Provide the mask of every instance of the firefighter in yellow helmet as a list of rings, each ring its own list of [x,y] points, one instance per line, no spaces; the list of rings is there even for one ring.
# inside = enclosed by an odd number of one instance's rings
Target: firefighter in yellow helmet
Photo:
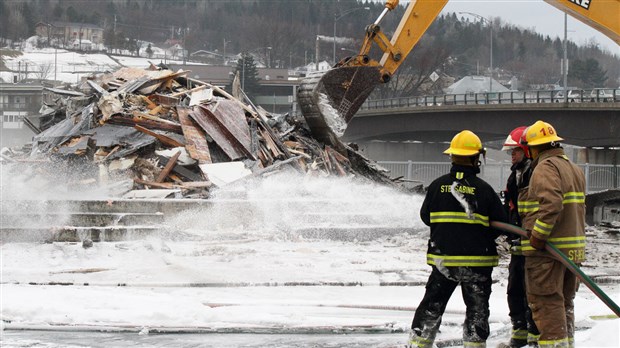
[[[563,347],[574,347],[574,308],[573,301],[578,283],[575,275],[568,270],[563,264],[553,258],[545,249],[545,243],[550,241],[578,265],[585,260],[585,179],[583,171],[568,159],[559,143],[562,139],[552,125],[543,121],[537,121],[526,129],[524,141],[529,148],[533,158],[533,170],[528,191],[519,197],[519,208],[524,228],[528,231],[529,239],[522,240],[522,249],[526,259],[526,291],[533,318],[540,332],[538,344],[540,348]]]
[[[427,264],[431,266],[432,270],[426,285],[426,292],[416,311],[412,322],[408,347],[432,348],[447,303],[454,291],[460,284],[463,298],[467,308],[463,329],[463,347],[484,347],[489,334],[489,301],[492,281],[491,274],[499,259],[495,241],[498,235],[489,225],[489,221],[506,221],[504,210],[498,196],[492,187],[476,175],[480,172],[480,155],[484,155],[485,151],[479,138],[471,131],[465,130],[454,136],[449,147],[444,153],[450,155],[452,162],[450,173],[441,176],[430,184],[420,211],[421,220],[431,229],[427,253]]]

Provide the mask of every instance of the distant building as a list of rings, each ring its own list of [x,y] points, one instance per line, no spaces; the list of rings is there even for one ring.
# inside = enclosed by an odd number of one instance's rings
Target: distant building
[[[322,61],[318,63],[319,64],[313,62],[303,66],[295,69],[295,74],[302,76],[306,76],[309,73],[319,71],[326,71],[332,68],[332,65],[326,61]]]
[[[33,122],[35,126],[39,126],[38,116],[42,103],[42,96],[43,86],[39,84],[30,84],[20,83],[16,84],[6,83],[0,83],[0,114],[0,147],[9,147],[21,145],[30,142],[35,134],[24,122],[24,117],[33,116],[28,118]]]
[[[290,76],[288,69],[263,68],[258,68],[258,72],[259,84],[261,88],[259,93],[255,98],[256,104],[261,105],[267,112],[282,113],[296,111],[291,108],[296,108],[296,91],[302,79],[297,76]],[[189,77],[204,81],[220,87],[224,87],[230,85],[233,78],[234,66],[187,65],[177,64],[169,64],[170,68],[175,71],[181,69],[186,70],[190,70]]]
[[[491,78],[484,76],[466,76],[451,85],[445,89],[445,94],[471,94],[472,96],[476,93],[490,93],[506,92],[511,91],[495,79],[489,80]]]
[[[88,45],[81,48],[87,47],[87,49],[91,49],[95,45],[99,45],[103,44],[103,37],[104,29],[96,25],[87,23],[59,22],[46,23],[44,22],[38,22],[35,26],[35,31],[37,35],[51,42],[55,41],[62,43],[63,46],[68,47],[74,47],[76,40],[78,43],[78,49],[80,49],[80,41],[89,41]]]
[[[489,77],[481,76],[467,76],[447,87],[444,91],[446,95],[455,95],[454,99],[456,103],[466,101],[474,101],[482,103],[496,103],[499,93],[510,92],[510,90],[496,80]]]
[[[232,55],[228,54],[226,55],[222,54],[217,51],[201,50],[190,53],[190,58],[194,61],[199,61],[205,63],[217,65],[235,65],[237,61],[240,57],[240,55]]]

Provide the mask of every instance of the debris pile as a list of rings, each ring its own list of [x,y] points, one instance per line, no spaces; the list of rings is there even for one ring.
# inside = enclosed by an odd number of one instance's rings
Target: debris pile
[[[132,180],[131,189],[124,197],[165,197],[174,193],[176,197],[207,198],[210,187],[219,186],[250,176],[261,176],[285,169],[316,176],[355,176],[389,184],[393,184],[382,169],[345,144],[338,149],[323,145],[313,138],[302,120],[286,115],[272,115],[254,106],[237,86],[235,97],[218,87],[186,76],[189,71],[172,71],[163,66],[151,66],[147,69],[123,68],[115,72],[92,77],[72,90],[46,88],[46,93],[53,98],[46,98],[42,112],[48,116],[47,128],[35,136],[32,143],[22,152],[2,157],[14,162],[65,163],[93,168],[86,182],[104,183],[112,177]]]

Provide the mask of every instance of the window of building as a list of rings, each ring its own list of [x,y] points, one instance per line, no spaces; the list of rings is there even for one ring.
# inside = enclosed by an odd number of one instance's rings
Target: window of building
[[[27,112],[5,112],[2,117],[2,128],[5,129],[19,129],[23,128],[23,117],[27,116]]]

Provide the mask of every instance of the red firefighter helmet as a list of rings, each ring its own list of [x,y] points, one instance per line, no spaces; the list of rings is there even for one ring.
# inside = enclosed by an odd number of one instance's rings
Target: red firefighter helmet
[[[502,151],[509,151],[516,147],[521,148],[524,152],[526,157],[530,159],[530,154],[529,149],[527,145],[522,144],[522,138],[525,134],[525,130],[529,127],[523,126],[513,129],[507,137],[502,147]]]

